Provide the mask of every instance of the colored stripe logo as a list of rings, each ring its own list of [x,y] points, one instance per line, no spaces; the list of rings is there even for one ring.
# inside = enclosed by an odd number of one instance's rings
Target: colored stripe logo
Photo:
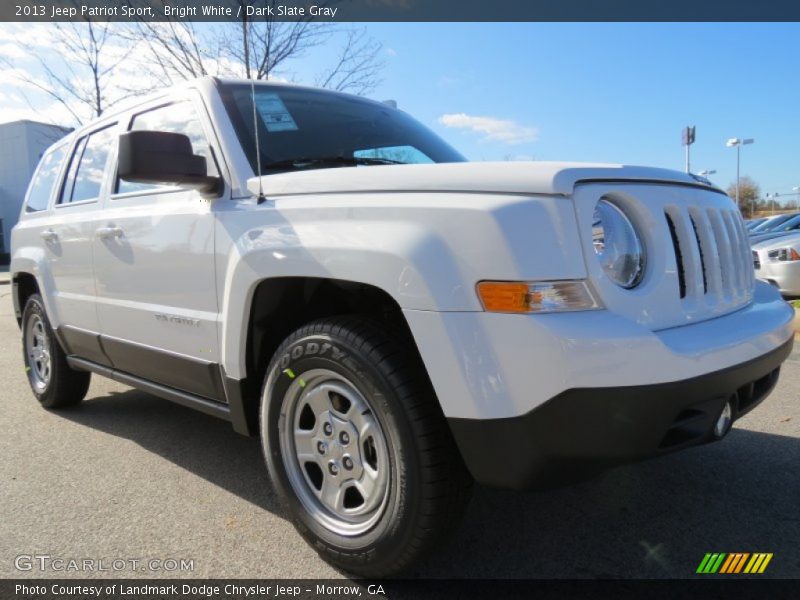
[[[773,553],[706,553],[696,571],[699,574],[738,574],[742,573],[749,574],[759,574],[764,573],[773,556]]]

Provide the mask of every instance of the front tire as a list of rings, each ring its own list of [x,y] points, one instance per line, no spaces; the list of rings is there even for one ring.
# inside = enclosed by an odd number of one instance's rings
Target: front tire
[[[294,332],[281,345],[268,368],[261,404],[262,443],[271,476],[287,503],[296,528],[325,560],[351,573],[372,577],[393,575],[406,569],[446,538],[459,523],[469,497],[472,481],[461,459],[423,367],[415,351],[377,323],[351,316],[314,322]]]
[[[40,294],[33,294],[28,298],[23,313],[22,324],[23,355],[25,362],[27,375],[32,391],[42,406],[51,409],[65,408],[80,403],[87,393],[91,376],[88,372],[72,370],[66,360],[66,355],[56,339],[45,310]]]

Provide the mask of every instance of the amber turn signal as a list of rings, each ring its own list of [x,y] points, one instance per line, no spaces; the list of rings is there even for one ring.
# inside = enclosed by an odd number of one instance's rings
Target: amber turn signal
[[[485,310],[489,312],[519,313],[576,311],[602,308],[584,281],[526,282],[483,281],[477,284],[477,292]]]
[[[531,299],[528,285],[524,283],[500,282],[495,282],[486,281],[478,283],[478,293],[485,310],[492,312],[529,312]]]

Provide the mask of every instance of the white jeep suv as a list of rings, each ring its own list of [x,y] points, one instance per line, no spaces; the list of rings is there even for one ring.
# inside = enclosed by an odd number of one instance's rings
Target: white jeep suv
[[[731,199],[706,181],[674,171],[614,165],[525,162],[471,163],[408,115],[382,103],[317,89],[205,78],[158,94],[125,111],[110,113],[61,140],[46,152],[30,186],[12,241],[13,294],[31,388],[44,408],[63,408],[82,401],[93,372],[231,422],[236,431],[261,438],[268,468],[302,535],[329,561],[352,572],[376,577],[402,571],[457,525],[473,482],[514,488],[560,484],[624,463],[719,439],[771,391],[792,345],[792,311],[771,286],[755,281],[743,222]]]

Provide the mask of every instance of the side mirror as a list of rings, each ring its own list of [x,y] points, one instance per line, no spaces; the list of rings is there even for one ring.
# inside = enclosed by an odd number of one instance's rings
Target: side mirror
[[[220,189],[221,178],[208,175],[205,157],[193,154],[190,138],[183,134],[158,131],[131,131],[119,136],[118,176],[125,181],[140,183],[159,184],[170,184],[194,189],[206,193],[214,192]]]

